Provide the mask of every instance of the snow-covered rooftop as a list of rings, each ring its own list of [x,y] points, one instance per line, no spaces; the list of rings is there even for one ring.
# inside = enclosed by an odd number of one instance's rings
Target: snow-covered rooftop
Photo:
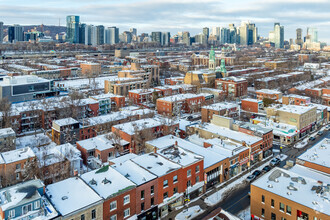
[[[135,163],[130,160],[128,160],[122,163],[115,163],[112,167],[128,179],[138,185],[141,185],[152,180],[157,178],[158,177],[151,173],[147,170],[141,167]]]
[[[60,126],[72,125],[73,124],[79,123],[78,121],[70,117],[71,118],[67,118],[56,120],[55,120],[52,122]]]
[[[175,95],[162,98],[156,99],[159,100],[166,101],[168,102],[183,101],[187,99],[198,98],[196,97],[201,97],[204,95],[198,94],[187,93],[185,94],[179,94]]]
[[[324,139],[310,148],[298,157],[298,159],[312,163],[317,164],[324,167],[330,168],[330,139],[328,138],[326,138]]]
[[[270,192],[307,207],[311,208],[317,212],[323,213],[330,216],[329,202],[329,198],[330,192],[327,184],[330,184],[330,178],[321,178],[327,181],[325,182],[321,182],[317,179],[313,179],[306,175],[298,174],[294,172],[285,170],[280,168],[274,168],[273,170],[265,174],[258,179],[252,183],[252,185]]]
[[[234,103],[225,102],[221,102],[219,103],[215,103],[210,105],[204,106],[201,108],[215,110],[219,111],[225,109],[239,108],[238,107],[238,105]]]
[[[192,142],[176,137],[172,135],[168,135],[147,142],[147,145],[148,144],[157,148],[161,150],[169,146],[171,146],[177,142],[179,147],[204,157],[204,168],[210,167],[211,166],[227,158],[221,154],[215,153],[207,149]]]
[[[131,160],[135,163],[148,170],[154,174],[159,177],[163,176],[173,171],[181,168],[181,166],[162,157],[156,154],[152,153],[148,153],[132,159]]]
[[[299,114],[303,114],[311,110],[316,107],[311,106],[307,106],[293,105],[284,105],[281,107],[277,109],[280,111],[292,113]]]
[[[0,129],[0,137],[2,138],[10,136],[15,136],[16,134],[12,128],[2,128],[4,129]]]
[[[3,159],[0,163],[2,162],[7,164],[12,163],[18,161],[25,160],[29,158],[32,158],[36,156],[34,152],[28,147],[20,149],[19,149],[6,152],[1,153],[1,155]]]
[[[192,164],[204,159],[202,156],[196,154],[186,150],[183,148],[179,147],[179,146],[174,144],[174,145],[158,150],[157,153],[171,161],[172,161],[184,167]]]
[[[72,177],[56,183],[48,185],[46,188],[46,193],[48,197],[57,210],[61,213],[62,217],[79,210],[83,209],[98,203],[102,201],[102,198],[96,193],[83,181],[77,177]]]
[[[259,90],[256,90],[256,93],[260,92],[258,93],[272,94],[282,94],[280,91],[267,89],[263,89]]]
[[[114,125],[113,127],[117,129],[121,130],[128,134],[132,135],[135,134],[136,130],[138,130],[138,131],[151,128],[160,126],[163,124],[159,121],[151,118],[146,118],[148,119],[143,119],[132,122],[128,122],[123,124]]]
[[[103,151],[112,148],[114,148],[114,144],[115,145],[113,140],[111,137],[111,133],[107,134],[99,135],[98,136],[91,138],[79,141],[76,143],[78,144],[83,148],[87,150],[87,151],[92,150],[98,149],[99,151]],[[120,143],[123,145],[129,144],[130,143],[124,140],[120,140]]]
[[[117,195],[136,186],[133,182],[128,179],[123,175],[110,166],[104,166],[98,170],[94,170],[89,172],[82,175],[81,176],[82,179],[92,188],[104,199],[112,197]]]

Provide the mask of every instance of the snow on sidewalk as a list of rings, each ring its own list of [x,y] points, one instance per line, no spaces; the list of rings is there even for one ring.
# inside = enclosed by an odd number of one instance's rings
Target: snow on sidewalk
[[[248,208],[240,212],[239,212],[237,216],[242,220],[249,220],[251,219],[250,210],[250,205]]]
[[[175,217],[175,220],[186,220],[191,219],[199,215],[205,211],[199,207],[201,206],[195,205],[197,206],[193,206],[187,209],[185,209],[181,212]]]
[[[220,190],[212,194],[204,199],[204,201],[208,206],[212,206],[218,203],[223,199],[224,193],[226,193],[234,189],[235,188],[239,187],[239,185],[246,183],[245,181],[248,176],[252,174],[255,170],[260,170],[264,167],[270,164],[268,163],[266,163],[252,170],[248,173],[244,175],[238,179],[226,186]],[[223,185],[222,183],[219,187]],[[285,154],[284,156],[286,156]],[[218,189],[218,186],[217,187]]]

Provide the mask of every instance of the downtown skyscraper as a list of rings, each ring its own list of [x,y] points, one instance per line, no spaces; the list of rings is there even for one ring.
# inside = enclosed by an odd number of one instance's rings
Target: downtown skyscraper
[[[3,36],[4,38],[3,34],[4,36],[3,32],[4,32],[3,26],[3,22],[0,22],[0,45],[3,41]]]
[[[281,26],[280,23],[275,23],[274,26],[274,40],[275,48],[284,48],[284,26]]]
[[[14,43],[18,41],[24,41],[24,28],[21,26],[17,24],[16,24],[12,26],[9,26],[8,29],[8,42]]]
[[[67,34],[66,38],[68,42],[73,43],[79,43],[79,27],[80,17],[78,16],[72,15],[68,15],[66,19],[67,30]]]

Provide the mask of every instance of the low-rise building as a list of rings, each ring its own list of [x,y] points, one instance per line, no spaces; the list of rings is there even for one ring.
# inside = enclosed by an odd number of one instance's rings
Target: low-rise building
[[[262,99],[266,98],[274,100],[278,100],[282,98],[282,93],[278,91],[274,90],[264,89],[260,89],[262,90],[256,90],[257,98],[259,100],[264,100]]]
[[[282,97],[282,103],[286,105],[307,105],[311,103],[311,98],[307,96],[298,95],[294,94],[288,94],[290,95],[286,95]]]
[[[16,134],[12,128],[2,128],[4,129],[0,129],[0,146],[1,152],[12,150],[14,150],[16,146]]]
[[[215,88],[218,89],[222,90],[225,92],[225,96],[228,97],[239,97],[246,96],[247,94],[247,90],[248,84],[247,80],[243,78],[239,78],[235,77],[231,76],[233,77],[228,77],[217,79],[215,81]]]
[[[46,194],[50,201],[55,207],[59,214],[61,219],[72,219],[76,220],[81,219],[94,219],[99,220],[103,219],[103,201],[101,197],[82,180],[78,177],[72,177],[50,185],[46,186]]]
[[[99,63],[82,63],[80,64],[81,72],[84,75],[97,76],[101,74],[101,64]]]
[[[213,115],[219,115],[229,117],[237,117],[238,115],[239,107],[237,104],[233,103],[226,102],[222,102],[220,103],[215,103],[210,105],[204,106],[201,108],[202,122],[210,122],[212,119]]]
[[[47,220],[56,218],[59,215],[52,205],[45,196],[45,186],[41,180],[36,179],[21,183],[5,188],[0,191],[0,215],[1,219],[18,219],[31,218],[29,219],[38,218]]]
[[[103,198],[103,218],[100,219],[125,219],[132,216],[136,213],[136,184],[131,181],[117,171],[113,168],[108,165],[97,170],[91,171],[80,176],[99,196]]]
[[[66,119],[61,119],[53,121],[52,130],[52,141],[59,145],[59,144],[70,143],[74,143],[79,140],[79,130],[80,126],[78,121],[72,118],[64,118]]]
[[[248,112],[258,113],[260,112],[264,112],[264,108],[263,101],[261,100],[254,99],[250,98],[246,98],[241,100],[241,109]]]
[[[279,168],[275,168],[262,176],[252,183],[250,191],[251,209],[251,218],[254,219],[330,219],[330,209],[327,208],[329,205],[327,197],[329,196],[329,177],[326,176],[319,173],[307,171],[303,174],[290,171]],[[313,179],[316,175],[318,179]]]

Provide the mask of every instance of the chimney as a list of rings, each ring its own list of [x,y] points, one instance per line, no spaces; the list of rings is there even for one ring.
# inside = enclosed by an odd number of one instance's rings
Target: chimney
[[[178,146],[178,142],[176,140],[175,142],[175,146],[177,147]]]
[[[205,149],[206,148],[213,146],[212,145],[206,142],[203,143]]]
[[[156,155],[157,151],[157,148],[155,146],[154,148],[154,152]]]

